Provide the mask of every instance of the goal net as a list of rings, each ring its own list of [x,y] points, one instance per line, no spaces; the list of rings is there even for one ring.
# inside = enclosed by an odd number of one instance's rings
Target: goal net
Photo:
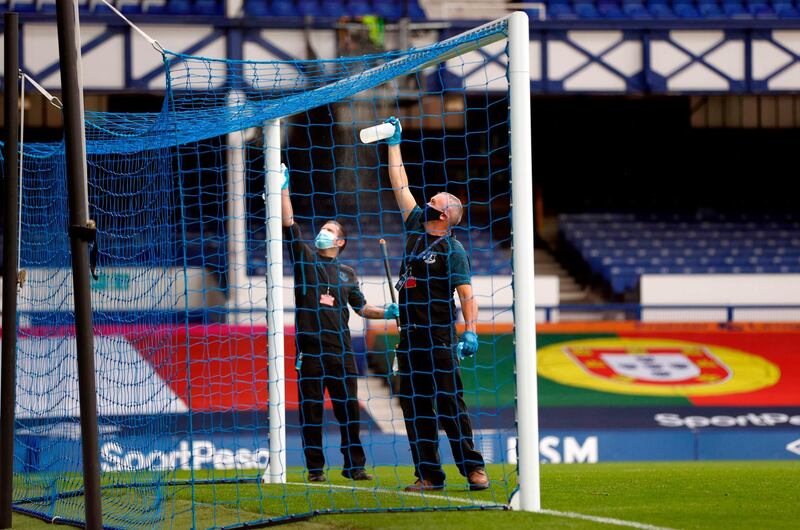
[[[535,400],[535,365],[529,113],[527,87],[510,92],[509,27],[516,14],[454,37],[403,51],[327,60],[258,62],[205,58],[164,52],[165,101],[159,113],[86,113],[90,218],[98,225],[96,276],[92,283],[103,514],[106,527],[242,527],[327,513],[506,507],[518,482],[518,467],[536,442],[517,444],[518,433],[535,433],[535,406],[516,413],[516,402]],[[15,510],[79,525],[83,518],[80,431],[63,144],[28,144],[21,183],[21,265],[28,277],[20,291],[14,486]],[[364,144],[358,134],[394,116],[402,126],[391,138]],[[527,76],[527,18],[516,19],[524,54],[516,73]],[[407,188],[398,185],[391,153],[401,153]],[[511,185],[512,141],[514,162],[523,170]],[[517,121],[528,133],[509,134]],[[395,286],[400,289],[397,309],[392,305]],[[531,382],[519,393],[518,377]],[[331,232],[333,244],[317,234]],[[288,227],[286,200],[293,213]]]

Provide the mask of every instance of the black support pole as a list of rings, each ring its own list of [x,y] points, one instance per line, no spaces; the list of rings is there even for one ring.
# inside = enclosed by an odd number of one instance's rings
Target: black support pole
[[[5,201],[4,208],[3,254],[2,331],[2,361],[0,382],[0,528],[11,528],[12,520],[14,443],[16,372],[16,360],[18,260],[18,192],[19,92],[18,14],[6,12],[4,16],[4,103],[5,121],[4,184]]]
[[[86,523],[86,529],[102,529],[102,512],[100,491],[97,407],[91,301],[90,268],[88,246],[94,232],[94,224],[88,217],[87,173],[83,99],[78,8],[75,0],[56,0],[60,72],[63,100],[68,200],[69,206],[69,229],[74,291],[81,430]]]

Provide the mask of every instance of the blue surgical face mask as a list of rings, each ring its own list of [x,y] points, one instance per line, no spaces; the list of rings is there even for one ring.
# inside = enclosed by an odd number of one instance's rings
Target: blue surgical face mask
[[[438,221],[443,212],[433,208],[430,204],[426,204],[423,214],[424,216],[424,222]]]
[[[315,246],[319,249],[329,249],[335,247],[335,237],[329,231],[325,230],[321,230],[318,234],[315,239]]]

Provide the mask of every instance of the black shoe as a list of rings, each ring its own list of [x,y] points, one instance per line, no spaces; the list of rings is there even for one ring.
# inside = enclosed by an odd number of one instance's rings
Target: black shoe
[[[366,481],[373,480],[373,476],[365,471],[364,469],[355,469],[351,471],[343,471],[342,474],[344,477],[354,481]]]
[[[308,482],[327,482],[327,479],[325,473],[321,471],[317,472],[309,472],[307,478]]]

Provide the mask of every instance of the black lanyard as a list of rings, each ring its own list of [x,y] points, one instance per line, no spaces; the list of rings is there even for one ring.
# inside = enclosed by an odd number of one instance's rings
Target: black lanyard
[[[447,234],[441,236],[432,243],[425,248],[420,254],[416,254],[416,252],[422,239],[426,237],[426,234],[424,234],[416,240],[414,247],[410,255],[406,255],[405,264],[407,271],[411,270],[413,261],[421,259],[434,247],[439,243],[450,236],[449,232]]]
[[[326,287],[326,294],[330,295],[330,289],[331,283],[330,278],[328,274],[327,268],[327,264],[335,265],[337,268],[337,272],[340,268],[337,258],[333,258],[330,262],[325,262],[320,260],[318,255],[316,261],[318,272],[321,267],[322,271],[321,275]]]

